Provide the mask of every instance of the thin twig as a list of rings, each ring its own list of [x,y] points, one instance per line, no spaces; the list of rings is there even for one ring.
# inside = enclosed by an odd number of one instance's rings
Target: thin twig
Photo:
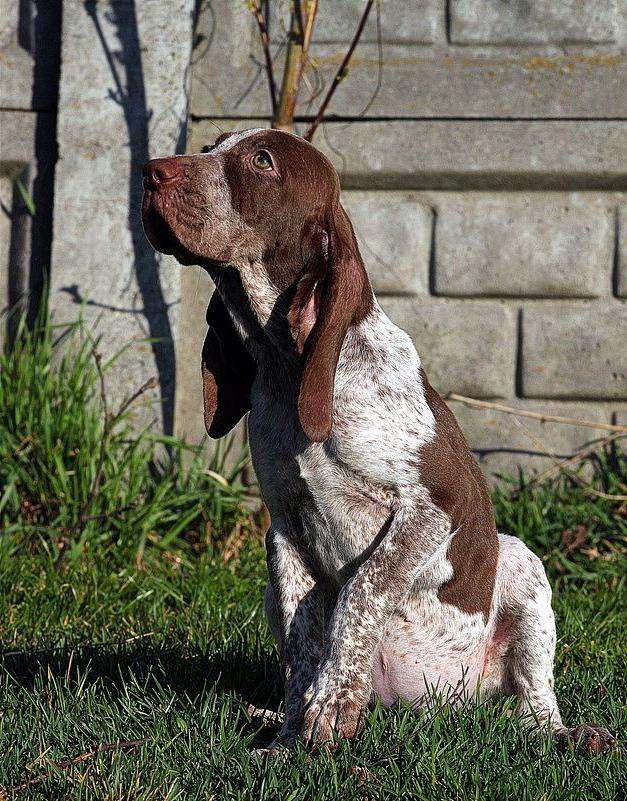
[[[307,58],[312,36],[314,24],[318,9],[319,0],[309,0],[307,4],[304,26],[303,47],[303,54],[305,59]]]
[[[95,342],[91,349],[99,380],[100,395],[103,417],[103,433],[101,438],[96,468],[88,496],[80,512],[76,529],[81,532],[88,520],[95,518],[91,513],[100,488],[106,455],[112,431],[128,409],[141,395],[158,385],[158,381],[155,377],[151,377],[135,392],[124,400],[115,414],[110,414],[107,401],[105,381],[101,355],[96,349]]]
[[[537,448],[553,461],[552,466],[528,482],[528,486],[537,483],[560,473],[564,473],[577,483],[584,492],[611,501],[622,501],[627,500],[627,496],[606,493],[594,488],[571,469],[588,456],[604,447],[610,443],[627,435],[619,432],[614,432],[605,438],[582,449],[572,456],[562,459],[558,458],[544,443],[538,436],[531,433],[519,419],[513,418],[516,424]]]
[[[142,395],[146,392],[158,386],[158,379],[154,376],[149,379],[134,393],[123,401],[117,412],[115,414],[112,419],[112,428],[124,414],[131,405]]]
[[[121,741],[99,745],[94,745],[90,751],[84,753],[68,759],[58,761],[53,763],[55,767],[62,770],[70,768],[87,760],[91,759],[100,753],[132,748],[136,748],[151,741],[152,737],[140,738],[142,739]],[[47,772],[34,777],[24,782],[12,786],[6,789],[0,789],[0,801],[5,801],[9,796],[42,782],[49,778],[51,774]]]
[[[250,703],[246,704],[242,700],[241,704],[245,709],[249,716],[254,719],[261,719],[263,723],[278,724],[282,723],[284,719],[284,713],[264,708],[259,708]]]
[[[88,518],[96,497],[101,478],[105,458],[108,435],[109,416],[101,354],[97,352],[95,343],[92,346],[92,353],[98,374],[102,411],[104,420],[103,433],[100,443],[97,465],[88,496],[81,510],[78,521],[78,529],[82,530]]]
[[[274,76],[272,58],[270,48],[269,36],[267,26],[258,0],[251,0],[251,9],[257,23],[265,59],[267,77],[271,99],[272,111],[273,119],[276,114],[277,108],[276,86]]]
[[[582,449],[572,456],[561,460],[556,458],[539,439],[526,430],[522,424],[518,424],[527,436],[553,461],[553,465],[542,473],[530,479],[529,485],[539,483],[561,472],[565,473],[580,485],[583,491],[596,497],[612,501],[627,501],[627,496],[607,493],[594,488],[570,470],[586,457],[610,444],[627,436],[627,426],[600,423],[576,418],[540,413],[517,409],[502,404],[486,401],[482,401],[459,395],[451,392],[447,397],[448,400],[460,402],[472,408],[485,408],[516,416],[540,420],[542,422],[553,422],[614,432],[603,439],[592,444]]]
[[[597,490],[586,483],[581,478],[574,476],[575,480],[580,484],[582,490],[585,492],[602,499],[614,502],[622,502],[627,501],[627,495],[622,495],[612,494]]]
[[[452,393],[447,394],[447,400],[460,402],[470,407],[492,409],[504,413],[522,417],[527,417],[545,422],[551,422],[586,427],[599,430],[603,430],[623,433],[627,433],[627,426],[614,424],[601,423],[582,419],[536,412],[518,409],[503,404],[487,401],[483,401]]]
[[[555,474],[562,471],[568,471],[588,456],[600,450],[613,442],[626,436],[626,435],[619,432],[614,432],[603,439],[583,448],[572,456],[563,460],[558,461],[542,473],[534,477],[530,483],[538,483],[551,477]],[[606,493],[602,493],[598,490],[594,490],[593,494],[609,499],[614,500],[624,500],[624,496],[610,496]]]
[[[353,39],[335,75],[327,93],[312,123],[304,137],[307,141],[311,141],[339,84],[345,76],[348,65],[352,57],[354,51],[360,39],[374,1],[375,0],[368,0]]]

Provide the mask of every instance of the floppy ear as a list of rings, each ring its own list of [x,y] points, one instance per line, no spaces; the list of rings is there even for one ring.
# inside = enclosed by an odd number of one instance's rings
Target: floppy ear
[[[299,420],[305,433],[313,442],[324,442],[331,434],[335,372],[344,340],[350,324],[361,322],[372,308],[372,293],[359,251],[352,226],[345,211],[337,200],[324,228],[310,234],[317,239],[310,247],[312,263],[299,283],[288,317],[299,348],[305,350],[298,405]]]
[[[250,408],[250,391],[255,375],[255,363],[245,347],[217,291],[213,292],[207,311],[207,321],[209,328],[203,345],[201,365],[202,372],[205,428],[212,438],[222,437],[230,431]]]

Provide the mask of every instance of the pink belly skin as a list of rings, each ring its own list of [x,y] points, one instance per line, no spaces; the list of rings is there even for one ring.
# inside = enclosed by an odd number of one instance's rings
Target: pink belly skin
[[[399,619],[396,626],[390,627],[376,654],[372,674],[373,690],[384,705],[388,706],[396,703],[400,699],[414,707],[419,707],[427,701],[426,697],[432,690],[446,698],[454,694],[456,701],[465,696],[472,696],[483,673],[487,647],[489,639],[489,629],[475,616],[474,620],[458,627],[439,625],[429,627],[419,624],[417,620]]]
[[[372,673],[372,687],[384,705],[393,705],[399,698],[415,707],[428,703],[426,696],[432,688],[445,696],[453,690],[456,698],[465,693],[472,695],[481,681],[481,696],[486,697],[500,691],[510,692],[507,661],[512,641],[516,639],[517,619],[512,611],[507,611],[507,599],[513,598],[518,605],[527,599],[530,576],[530,562],[537,560],[517,538],[500,535],[499,559],[492,613],[486,625],[482,615],[468,615],[451,605],[440,602],[435,591],[417,593],[403,614],[397,613],[391,622],[375,656]],[[535,574],[531,574],[531,580],[537,580],[537,566]]]

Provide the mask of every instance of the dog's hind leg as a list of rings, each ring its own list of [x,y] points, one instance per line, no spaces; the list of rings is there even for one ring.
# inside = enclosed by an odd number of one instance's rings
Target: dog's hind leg
[[[616,746],[616,742],[610,733],[595,724],[583,725],[572,728],[563,725],[554,690],[553,667],[556,637],[554,616],[551,604],[551,589],[541,561],[517,538],[500,535],[500,551],[495,602],[496,621],[487,651],[483,682],[486,690],[497,690],[518,695],[518,711],[529,724],[547,727],[553,732],[559,747],[567,747],[570,742],[581,752],[600,753]]]

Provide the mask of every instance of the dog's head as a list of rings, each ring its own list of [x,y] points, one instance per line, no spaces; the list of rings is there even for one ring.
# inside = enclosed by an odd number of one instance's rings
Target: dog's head
[[[222,135],[201,154],[152,160],[145,165],[142,216],[146,234],[155,249],[175,256],[182,263],[209,267],[219,280],[220,268],[236,268],[258,322],[266,327],[280,297],[290,297],[284,317],[303,362],[298,407],[301,426],[311,441],[323,441],[330,435],[334,378],[340,351],[349,326],[363,319],[371,307],[372,295],[350,221],[339,202],[340,189],[338,177],[330,162],[315,147],[295,135],[279,131],[259,129]],[[223,436],[249,407],[239,402],[251,387],[255,368],[219,298],[215,293],[208,311],[209,332],[203,353],[206,425],[211,436]]]

